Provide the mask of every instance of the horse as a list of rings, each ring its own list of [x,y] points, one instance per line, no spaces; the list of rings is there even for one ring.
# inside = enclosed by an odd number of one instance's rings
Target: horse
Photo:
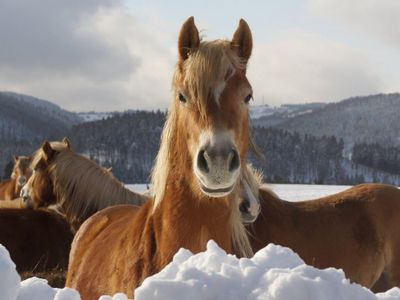
[[[14,166],[12,172],[11,178],[0,182],[0,200],[12,200],[19,197],[21,189],[25,184],[31,175],[33,171],[30,169],[31,157],[23,156],[14,156],[13,158],[14,162]]]
[[[96,212],[106,207],[117,204],[126,204],[141,205],[148,200],[146,196],[131,191],[115,178],[110,169],[103,168],[91,160],[73,151],[69,140],[65,138],[60,142],[51,142],[45,141],[40,149],[35,152],[31,165],[33,173],[21,192],[21,196],[24,198],[26,206],[34,209],[42,207],[56,206],[63,212],[74,230],[77,231],[81,224],[88,218]]]
[[[327,196],[319,199],[299,202],[290,202],[282,200],[264,185],[259,188],[259,199],[261,203],[261,213],[254,223],[248,226],[250,243],[254,252],[272,243],[288,247],[294,250],[307,264],[320,268],[333,267],[343,269],[347,278],[354,282],[378,292],[386,290],[394,286],[400,286],[400,260],[397,255],[400,251],[400,233],[399,229],[400,211],[400,190],[395,186],[380,184],[361,184],[339,193]]]
[[[7,248],[18,272],[38,272],[60,268],[66,269],[68,264],[69,253],[73,237],[69,224],[63,217],[55,213],[49,211],[41,210],[2,208],[0,211],[0,243]]]
[[[99,295],[125,292],[132,299],[134,290],[147,277],[159,271],[171,261],[175,253],[183,246],[194,253],[206,250],[206,242],[213,238],[226,252],[248,257],[252,252],[241,217],[239,206],[241,195],[240,181],[246,169],[247,153],[251,148],[248,104],[252,97],[251,86],[246,76],[246,66],[252,50],[252,40],[250,28],[245,21],[241,20],[232,40],[201,41],[192,16],[181,27],[178,43],[178,62],[173,79],[174,95],[162,133],[160,147],[153,169],[151,199],[140,207],[121,205],[110,207],[96,213],[83,223],[76,235],[72,244],[66,286],[77,289],[85,300],[98,299]],[[50,164],[55,151],[45,147],[45,164]]]

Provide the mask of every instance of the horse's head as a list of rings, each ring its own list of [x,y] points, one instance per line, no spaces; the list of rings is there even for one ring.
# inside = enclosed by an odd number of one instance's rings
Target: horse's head
[[[32,158],[31,157],[21,156],[14,156],[14,166],[11,177],[16,180],[17,185],[15,189],[18,189],[24,186],[30,177],[32,173],[32,169],[30,167],[31,162]]]
[[[27,207],[31,207],[35,208],[48,206],[56,203],[56,196],[53,187],[53,179],[51,175],[51,169],[54,161],[59,152],[61,151],[70,149],[70,144],[68,139],[64,138],[63,142],[54,142],[50,143],[46,141],[42,144],[41,148],[37,151],[32,161],[31,166],[33,173],[26,184],[21,191],[21,195]]]
[[[246,66],[252,50],[252,39],[251,32],[246,22],[242,19],[231,41],[220,40],[209,42],[200,42],[198,31],[191,16],[184,24],[181,30],[178,43],[179,55],[179,60],[173,83],[175,98],[171,110],[171,114],[176,123],[174,127],[177,147],[181,153],[174,153],[174,157],[181,159],[188,169],[186,174],[190,174],[188,181],[194,191],[198,191],[202,196],[215,197],[222,197],[231,193],[237,185],[242,166],[245,166],[249,143],[249,111],[248,104],[252,97],[252,88],[246,76]]]

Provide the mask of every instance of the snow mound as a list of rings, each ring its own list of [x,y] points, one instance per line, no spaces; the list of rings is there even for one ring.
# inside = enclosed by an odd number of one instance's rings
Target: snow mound
[[[321,270],[307,265],[290,249],[270,244],[255,254],[254,258],[248,259],[244,258],[238,259],[234,256],[228,255],[213,242],[209,241],[207,247],[207,251],[194,255],[190,251],[182,249],[176,254],[172,262],[159,273],[146,279],[141,286],[135,292],[135,300],[159,300],[180,299],[201,300],[205,299],[222,300],[226,299],[235,300],[259,300],[263,299],[274,300],[285,300],[289,299],[304,300],[314,299],[323,300],[373,300],[382,299],[389,300],[400,299],[400,289],[396,288],[384,293],[374,295],[370,290],[359,285],[350,283],[345,277],[343,271],[332,268]]]
[[[297,300],[400,300],[400,288],[394,288],[384,293],[374,294],[369,290],[359,285],[350,283],[345,277],[343,271],[332,268],[321,270],[304,264],[297,254],[288,248],[270,244],[258,252],[250,259],[245,258],[239,259],[232,255],[227,255],[214,241],[209,241],[205,252],[194,255],[189,251],[184,249],[179,250],[171,263],[159,273],[146,279],[141,286],[135,292],[135,300],[174,300],[178,299],[201,300],[207,299],[214,300],[286,300],[290,299]],[[58,289],[50,287],[46,280],[34,277],[20,282],[20,278],[6,249],[0,245],[0,300],[81,300],[78,292],[70,288]],[[103,295],[98,300],[127,300],[126,294],[118,293],[113,296]]]
[[[4,246],[0,245],[0,300],[5,300],[16,299],[20,286],[20,278],[16,270],[15,265],[11,259],[8,252]]]

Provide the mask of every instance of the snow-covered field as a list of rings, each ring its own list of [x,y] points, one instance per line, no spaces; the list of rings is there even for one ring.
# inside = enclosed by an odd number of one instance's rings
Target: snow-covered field
[[[332,194],[337,193],[350,188],[350,186],[324,185],[314,185],[292,184],[270,184],[266,185],[271,189],[282,199],[289,201],[298,201],[315,199]],[[144,192],[148,190],[148,186],[144,184],[130,184],[126,186],[132,190],[138,192]]]
[[[332,268],[320,270],[306,264],[294,253],[290,249],[274,245],[269,245],[257,253],[250,259],[238,259],[234,256],[228,255],[214,243],[210,241],[205,252],[193,255],[189,250],[181,249],[175,256],[173,261],[161,272],[145,280],[143,284],[135,292],[135,300],[175,300],[179,299],[202,300],[311,300],[400,300],[400,289],[395,288],[385,293],[374,294],[367,289],[356,284],[351,284],[344,276],[343,271]],[[34,278],[27,279],[21,282],[7,251],[4,247],[0,246],[0,300],[80,300],[79,294],[71,289],[56,289],[49,287],[45,280]],[[344,190],[349,187],[341,186],[276,185],[269,186],[283,199],[297,201],[316,198]],[[100,300],[127,300],[126,296],[122,294],[112,296],[101,296]],[[146,185],[128,185],[134,191],[146,191]]]

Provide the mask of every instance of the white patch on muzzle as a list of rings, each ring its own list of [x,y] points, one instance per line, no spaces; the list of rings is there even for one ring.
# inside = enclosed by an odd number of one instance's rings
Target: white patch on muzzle
[[[200,135],[199,146],[197,151],[196,160],[193,165],[195,174],[200,184],[202,191],[206,194],[213,197],[222,197],[231,193],[235,186],[239,176],[240,170],[240,164],[238,169],[231,171],[230,168],[231,154],[229,154],[230,149],[231,149],[237,152],[233,137],[233,133],[230,131],[221,131],[215,132],[209,131],[205,131]],[[208,166],[208,171],[205,172],[199,168],[198,159],[200,152],[206,150],[204,155]],[[214,154],[217,153],[217,155],[211,155],[210,153]],[[220,153],[223,153],[227,155],[221,155]]]

